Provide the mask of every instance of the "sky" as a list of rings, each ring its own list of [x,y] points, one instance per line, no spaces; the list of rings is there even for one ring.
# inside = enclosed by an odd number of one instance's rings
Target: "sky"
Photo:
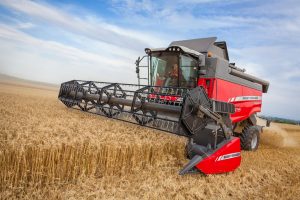
[[[143,56],[145,47],[167,47],[171,41],[216,36],[219,41],[226,41],[229,49],[230,61],[243,68],[249,73],[269,81],[271,86],[268,93],[264,94],[262,114],[299,120],[300,106],[300,0],[275,1],[267,0],[184,0],[161,1],[141,0],[113,0],[109,1],[99,0],[86,1],[82,0],[54,0],[32,1],[0,0],[0,73],[27,79],[52,83],[59,83],[73,79],[118,82],[138,83],[135,72],[135,61],[138,56]]]

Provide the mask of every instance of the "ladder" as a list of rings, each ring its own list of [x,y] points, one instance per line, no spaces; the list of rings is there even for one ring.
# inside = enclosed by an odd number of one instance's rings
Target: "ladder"
[[[143,56],[141,59],[139,56],[135,63],[136,65],[136,71],[138,80],[138,84],[139,86],[141,85],[141,81],[144,80],[148,81],[147,82],[147,85],[150,85],[149,80],[149,66],[148,68],[149,62],[149,56],[147,55]],[[146,68],[147,70],[147,77],[141,77],[140,72],[140,68]],[[144,59],[146,58],[147,60],[147,65],[140,65],[143,60]]]

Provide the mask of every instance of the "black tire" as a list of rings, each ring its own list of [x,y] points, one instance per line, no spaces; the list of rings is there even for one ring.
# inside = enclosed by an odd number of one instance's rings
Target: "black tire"
[[[258,127],[256,126],[245,126],[240,136],[241,148],[244,150],[249,151],[253,151],[257,150],[258,146],[259,146],[260,138],[260,132]]]

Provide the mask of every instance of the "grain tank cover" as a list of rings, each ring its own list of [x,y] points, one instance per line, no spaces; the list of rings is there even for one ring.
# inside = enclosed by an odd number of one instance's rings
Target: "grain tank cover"
[[[210,37],[208,38],[201,38],[188,40],[176,41],[170,42],[172,43],[168,46],[183,46],[198,52],[201,53],[205,53],[210,52],[214,55],[220,58],[222,58],[226,60],[229,60],[228,54],[227,47],[225,42],[216,42],[217,38],[218,37]]]
[[[176,41],[170,42],[172,43],[168,46],[184,46],[190,49],[194,50],[198,52],[207,52],[209,49],[217,39],[217,37],[210,37],[208,38],[202,38],[187,40]]]

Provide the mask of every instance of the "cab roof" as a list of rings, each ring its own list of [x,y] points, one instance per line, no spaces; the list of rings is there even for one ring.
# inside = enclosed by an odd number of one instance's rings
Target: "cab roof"
[[[202,38],[186,40],[176,41],[171,42],[169,46],[183,46],[200,53],[204,53],[211,52],[212,54],[229,61],[229,59],[226,42],[225,41],[217,42],[216,43],[217,37],[209,37],[207,38]]]
[[[145,51],[148,49],[149,51],[154,52],[163,51],[167,51],[172,47],[179,47],[183,52],[194,55],[194,56],[198,56],[201,54],[205,54],[209,52],[211,52],[215,58],[216,57],[229,61],[227,46],[225,41],[216,42],[217,38],[218,37],[209,37],[207,38],[202,38],[186,40],[176,41],[171,42],[167,48],[146,48]]]

